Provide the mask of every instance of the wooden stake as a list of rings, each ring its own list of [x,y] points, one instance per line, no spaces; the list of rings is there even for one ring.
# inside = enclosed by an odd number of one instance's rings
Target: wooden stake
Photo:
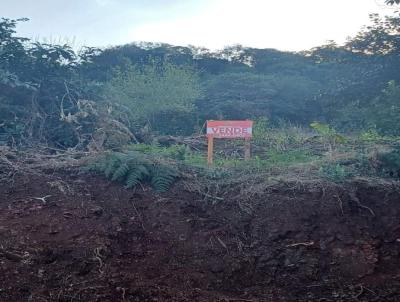
[[[211,136],[209,136],[208,139],[208,150],[207,157],[208,165],[211,166],[213,162],[213,150],[214,138]]]
[[[249,160],[251,155],[251,149],[250,138],[246,137],[245,140],[245,152],[244,156],[245,160]]]

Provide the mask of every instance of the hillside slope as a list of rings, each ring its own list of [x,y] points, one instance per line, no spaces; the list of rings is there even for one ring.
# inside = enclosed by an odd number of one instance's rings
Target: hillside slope
[[[3,181],[0,188],[0,301],[400,301],[400,188],[398,183],[357,179],[341,186],[323,182],[277,184],[268,188],[263,194],[247,198],[237,195],[210,203],[202,197],[187,191],[180,181],[169,192],[158,196],[147,189],[128,190],[93,175],[71,170],[67,172],[53,172],[30,174],[16,174],[10,182]]]

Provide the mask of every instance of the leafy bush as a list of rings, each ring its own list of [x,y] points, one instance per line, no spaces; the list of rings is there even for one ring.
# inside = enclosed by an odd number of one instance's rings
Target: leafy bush
[[[150,184],[155,191],[162,192],[166,192],[178,176],[178,171],[172,166],[154,157],[148,156],[142,153],[135,151],[129,151],[125,153],[119,152],[114,152],[108,153],[91,164],[90,168],[93,170],[104,173],[105,176],[113,181],[119,181],[125,184],[127,188],[132,188],[142,182]]]
[[[171,117],[163,114],[174,112],[175,113],[186,113],[191,112],[194,108],[194,103],[201,95],[201,91],[198,81],[198,75],[192,68],[185,66],[179,66],[172,64],[167,61],[155,61],[150,64],[142,66],[132,65],[128,60],[125,65],[114,70],[113,78],[104,85],[103,94],[108,101],[122,105],[128,112],[130,121],[141,124],[159,124],[161,118],[166,117],[171,123]],[[177,121],[182,128],[188,126],[181,123],[181,121]],[[165,126],[169,124],[164,122]]]

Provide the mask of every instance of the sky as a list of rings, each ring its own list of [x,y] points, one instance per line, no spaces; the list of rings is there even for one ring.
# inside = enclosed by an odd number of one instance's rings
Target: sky
[[[18,34],[38,41],[65,42],[73,43],[75,47],[84,45],[104,47],[142,41],[151,42],[160,42],[183,46],[191,45],[217,50],[229,45],[240,44],[244,46],[258,48],[273,48],[292,51],[306,50],[333,40],[341,45],[349,36],[353,36],[365,25],[369,24],[369,13],[392,14],[394,9],[383,4],[384,0],[0,0],[0,17],[15,18],[27,17],[31,20],[18,26]]]

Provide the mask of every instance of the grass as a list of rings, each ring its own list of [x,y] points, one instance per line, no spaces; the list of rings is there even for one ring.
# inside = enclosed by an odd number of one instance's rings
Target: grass
[[[391,174],[398,175],[398,168],[392,173],[382,173],[388,170],[388,163],[383,167],[378,155],[392,150],[398,139],[385,137],[385,140],[374,132],[370,131],[357,136],[347,136],[344,142],[333,146],[324,141],[325,138],[310,130],[290,125],[284,125],[280,128],[269,128],[266,122],[256,129],[255,137],[252,141],[252,158],[247,161],[243,161],[243,140],[226,140],[216,145],[213,166],[208,168],[206,154],[206,150],[195,151],[183,145],[177,145],[167,146],[139,144],[126,146],[126,150],[133,150],[163,158],[167,158],[176,162],[180,169],[188,169],[190,174],[202,175],[210,179],[225,178],[242,176],[265,175],[266,180],[277,177],[281,179],[301,177],[303,179],[325,179],[335,182],[341,182],[354,176],[361,176],[392,177]]]
[[[128,150],[134,151],[138,151],[149,155],[164,157],[177,160],[184,160],[186,152],[187,152],[186,147],[182,145],[174,145],[166,147],[161,146],[156,144],[132,144],[134,145],[129,145],[125,148]]]
[[[267,150],[266,155],[267,157],[266,162],[272,165],[278,165],[289,166],[293,164],[306,163],[318,159],[318,156],[312,155],[309,151],[303,150],[288,150],[284,151],[278,150],[272,150]]]

